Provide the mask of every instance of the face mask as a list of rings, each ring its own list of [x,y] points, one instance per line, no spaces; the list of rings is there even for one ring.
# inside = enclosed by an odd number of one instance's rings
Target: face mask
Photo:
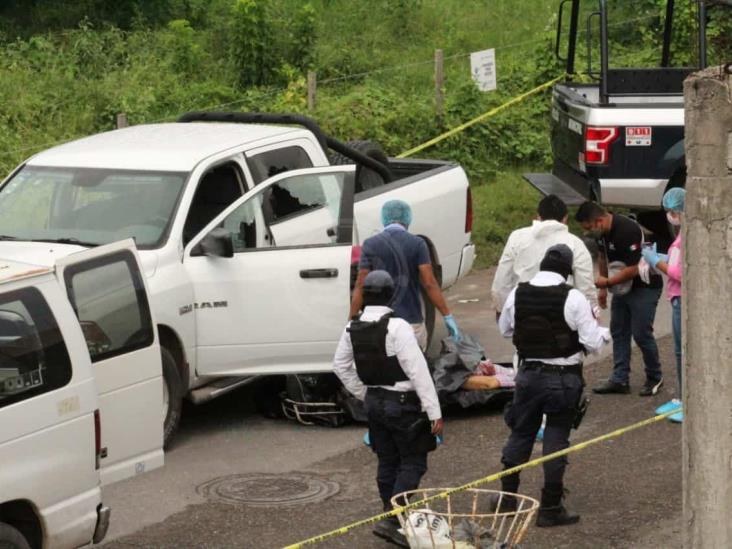
[[[679,214],[675,213],[669,210],[666,214],[667,219],[669,223],[675,226],[680,226],[681,224],[681,220]]]
[[[588,237],[596,240],[601,239],[603,235],[602,230],[596,227],[594,227],[591,229],[586,231],[585,233]]]

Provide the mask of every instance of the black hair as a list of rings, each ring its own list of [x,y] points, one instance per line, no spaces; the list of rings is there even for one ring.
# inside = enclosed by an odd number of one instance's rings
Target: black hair
[[[563,200],[554,194],[551,194],[544,197],[539,203],[537,210],[539,217],[543,220],[551,220],[562,221],[567,215],[567,207]]]
[[[363,306],[390,306],[394,293],[392,288],[385,288],[378,292],[363,291]]]
[[[562,258],[561,254],[557,252],[549,251],[540,263],[540,271],[550,271],[559,274],[566,280],[572,272],[572,263],[565,261],[565,258]]]
[[[575,216],[575,220],[580,223],[588,222],[592,222],[602,217],[607,214],[607,210],[595,202],[590,201],[586,201],[580,205]]]

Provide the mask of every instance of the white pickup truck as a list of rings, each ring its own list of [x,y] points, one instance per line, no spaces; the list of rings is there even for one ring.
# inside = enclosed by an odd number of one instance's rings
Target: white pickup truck
[[[0,496],[0,547],[6,549],[74,548],[102,541],[109,525],[110,509],[102,504],[100,486],[163,466],[162,383],[159,345],[139,261],[131,239],[68,255],[44,266],[0,259]],[[47,244],[49,251],[57,245]]]
[[[353,262],[360,243],[380,229],[380,208],[385,201],[396,197],[411,203],[415,218],[410,230],[427,241],[442,287],[450,286],[471,269],[475,253],[471,238],[472,212],[469,184],[462,167],[447,161],[389,159],[377,148],[363,141],[348,146],[324,134],[312,120],[301,116],[246,113],[189,113],[176,123],[141,125],[90,136],[41,152],[20,165],[0,186],[0,256],[38,264],[50,264],[58,257],[123,238],[135,239],[146,275],[158,328],[163,362],[166,442],[178,426],[183,396],[199,404],[262,375],[330,371],[334,349],[348,314]],[[434,323],[434,311],[428,306],[426,319]],[[349,164],[331,166],[332,161]]]

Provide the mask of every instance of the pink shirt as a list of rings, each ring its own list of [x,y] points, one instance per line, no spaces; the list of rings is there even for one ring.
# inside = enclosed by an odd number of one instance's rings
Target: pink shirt
[[[683,268],[682,241],[681,233],[680,233],[669,248],[669,257],[667,271],[668,282],[667,283],[667,295],[670,300],[676,297],[680,297],[682,289],[682,272]]]

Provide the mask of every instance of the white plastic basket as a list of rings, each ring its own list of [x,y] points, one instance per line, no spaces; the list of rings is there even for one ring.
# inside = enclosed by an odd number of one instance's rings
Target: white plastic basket
[[[518,547],[526,536],[530,524],[540,505],[537,500],[523,495],[488,489],[470,489],[445,496],[429,502],[417,509],[408,509],[397,516],[411,549],[509,549]],[[421,489],[398,494],[390,500],[395,508],[442,493],[447,489]],[[493,512],[491,502],[494,497],[498,499],[498,510],[506,498],[516,498],[516,510],[508,512]]]

